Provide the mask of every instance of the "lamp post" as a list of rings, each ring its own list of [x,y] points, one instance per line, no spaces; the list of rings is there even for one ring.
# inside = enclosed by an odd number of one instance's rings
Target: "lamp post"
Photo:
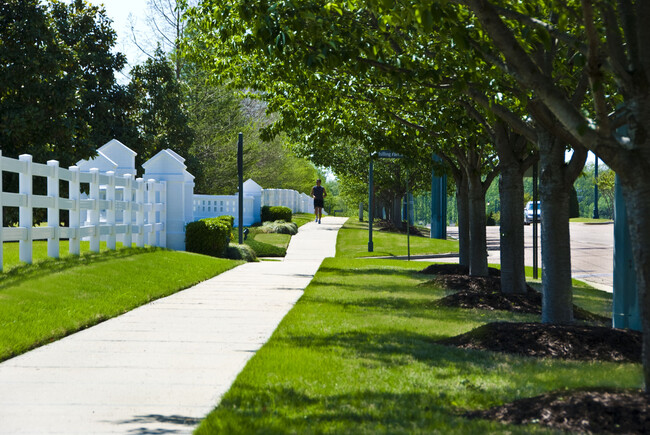
[[[595,219],[599,219],[599,214],[598,203],[599,199],[598,184],[598,156],[595,155],[594,178],[595,181],[594,186],[594,199],[593,218]]]
[[[243,177],[243,133],[240,132],[238,136],[238,153],[237,157],[238,175],[239,194],[238,199],[238,236],[239,244],[243,244]]]

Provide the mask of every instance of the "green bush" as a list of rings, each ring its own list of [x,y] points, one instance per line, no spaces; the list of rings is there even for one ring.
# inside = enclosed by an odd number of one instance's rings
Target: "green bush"
[[[286,249],[272,244],[257,241],[249,237],[249,238],[243,242],[255,251],[256,256],[261,257],[282,257],[286,256]]]
[[[226,258],[236,260],[244,260],[248,262],[258,261],[257,260],[256,252],[249,246],[245,244],[240,244],[232,243],[227,246],[226,252]]]
[[[262,206],[261,217],[262,222],[281,220],[288,222],[291,222],[292,218],[292,212],[290,208],[282,206]]]
[[[232,229],[232,224],[235,219],[231,216],[223,216],[215,218],[208,218],[193,222],[187,224],[185,233],[186,251],[193,252],[218,257],[223,257],[229,242]]]
[[[273,222],[266,222],[260,227],[259,227],[258,231],[264,233],[274,233],[294,235],[298,233],[298,227],[295,223],[291,222],[286,222],[283,220],[277,220]]]
[[[490,212],[486,217],[486,225],[489,226],[494,226],[496,225],[496,221],[495,220],[492,212]]]

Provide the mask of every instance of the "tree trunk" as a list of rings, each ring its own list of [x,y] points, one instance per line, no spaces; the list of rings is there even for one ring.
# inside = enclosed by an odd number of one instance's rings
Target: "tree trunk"
[[[402,206],[401,196],[395,195],[391,203],[391,221],[394,227],[400,230],[403,228],[402,219],[402,209],[401,204]]]
[[[503,293],[516,294],[526,294],[526,286],[524,256],[524,233],[522,212],[524,200],[524,192],[523,175],[518,164],[504,166],[502,160],[499,187],[501,204],[500,229],[501,290]]]
[[[565,180],[564,172],[565,162],[565,147],[548,132],[539,132],[540,172],[541,229],[542,264],[542,285],[543,289],[542,312],[542,323],[573,323],[572,286],[569,223],[569,194],[570,186]]]
[[[646,162],[640,159],[633,165],[629,165],[628,170],[618,174],[627,209],[628,224],[631,237],[636,276],[636,282],[639,299],[642,330],[642,359],[646,393],[650,391],[650,291],[648,287],[650,282],[650,180],[648,176]]]
[[[457,192],[456,197],[458,217],[459,251],[459,264],[464,266],[469,267],[470,263],[470,250],[469,209],[469,197],[468,186],[466,180],[462,180],[456,179]]]
[[[486,233],[485,193],[484,191],[480,173],[469,176],[468,190],[469,194],[469,215],[470,251],[469,274],[472,276],[488,276]]]

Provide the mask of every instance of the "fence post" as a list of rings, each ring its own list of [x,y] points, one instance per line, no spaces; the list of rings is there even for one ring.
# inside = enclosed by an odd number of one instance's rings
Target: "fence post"
[[[47,194],[53,201],[52,207],[49,207],[47,213],[47,221],[48,227],[52,228],[53,234],[48,240],[47,246],[48,252],[48,257],[53,258],[59,258],[60,242],[60,226],[59,203],[59,162],[56,160],[50,160],[46,162],[52,173],[47,179]]]
[[[166,202],[167,194],[167,181],[161,181],[160,183],[161,185],[159,201],[158,202],[162,203],[162,209],[160,212],[160,221],[162,224],[162,229],[160,232],[160,241],[159,246],[165,248],[167,245],[166,241],[167,239],[167,200]]]
[[[141,248],[144,247],[144,212],[145,214],[144,205],[144,182],[142,178],[139,178],[135,180],[136,182],[136,199],[135,201],[137,209],[136,210],[136,224],[138,227],[138,232],[136,236],[136,246]]]
[[[123,222],[126,226],[126,231],[124,235],[124,239],[123,246],[131,249],[133,243],[132,236],[133,210],[133,187],[134,175],[130,174],[125,174],[124,176],[126,179],[124,190],[123,199],[126,203],[125,208],[123,212]]]
[[[2,169],[3,167],[2,163],[3,163],[2,151],[0,148],[0,272],[3,271],[3,259],[4,241],[3,237],[4,225],[4,210],[2,206],[3,187],[2,178],[3,173]]]
[[[25,171],[19,174],[19,194],[23,195],[25,205],[19,207],[19,226],[25,228],[26,232],[26,240],[19,240],[19,257],[20,261],[30,264],[32,263],[32,232],[33,222],[32,199],[32,188],[33,184],[32,169],[32,156],[28,154],[23,154],[18,157],[21,162],[25,162]]]
[[[156,220],[155,217],[155,202],[156,197],[155,186],[155,179],[149,179],[146,181],[147,193],[146,191],[147,199],[147,206],[148,210],[147,217],[147,222],[150,226],[149,232],[147,238],[147,243],[152,246],[157,246],[155,227]]]
[[[115,177],[115,171],[107,171],[108,183],[106,190],[106,199],[108,202],[108,207],[106,210],[106,222],[110,229],[110,231],[107,240],[107,249],[116,250],[116,200]]]
[[[80,226],[80,168],[76,166],[70,166],[69,169],[71,173],[71,179],[69,182],[69,199],[73,201],[73,208],[69,212],[69,226],[70,230],[69,245],[69,253],[72,255],[80,255],[80,240],[79,236]]]
[[[93,229],[93,233],[90,239],[90,252],[99,252],[100,242],[100,230],[99,225],[100,225],[99,202],[100,199],[99,194],[99,168],[90,168],[91,179],[89,197],[92,201],[92,208],[89,213],[90,217],[90,223]]]

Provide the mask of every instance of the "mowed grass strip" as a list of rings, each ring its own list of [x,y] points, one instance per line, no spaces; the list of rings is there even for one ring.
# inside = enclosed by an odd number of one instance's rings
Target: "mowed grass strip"
[[[174,293],[232,268],[241,262],[210,257],[196,254],[153,248],[132,248],[78,256],[68,256],[57,260],[51,259],[38,262],[32,265],[18,266],[0,276],[0,362],[26,351],[129,311],[148,302]]]
[[[337,242],[337,256],[357,258],[362,257],[395,256],[406,256],[408,252],[407,235],[403,234],[380,231],[373,227],[373,252],[368,252],[368,243],[369,239],[368,222],[359,222],[357,218],[350,218],[339,231]],[[450,240],[431,239],[427,237],[410,236],[410,255],[442,254],[458,252],[458,242]]]
[[[468,420],[459,415],[463,410],[483,408],[557,389],[588,387],[641,387],[643,379],[641,366],[637,364],[593,363],[519,357],[489,352],[461,350],[436,344],[437,339],[456,335],[492,321],[539,321],[538,316],[513,314],[505,312],[441,308],[434,305],[447,291],[431,286],[418,285],[431,278],[414,272],[426,267],[427,263],[369,259],[327,258],[302,298],[284,319],[269,341],[249,362],[219,405],[200,425],[197,434],[335,433],[339,434],[414,433],[555,433],[534,425],[519,427],[481,420]]]

